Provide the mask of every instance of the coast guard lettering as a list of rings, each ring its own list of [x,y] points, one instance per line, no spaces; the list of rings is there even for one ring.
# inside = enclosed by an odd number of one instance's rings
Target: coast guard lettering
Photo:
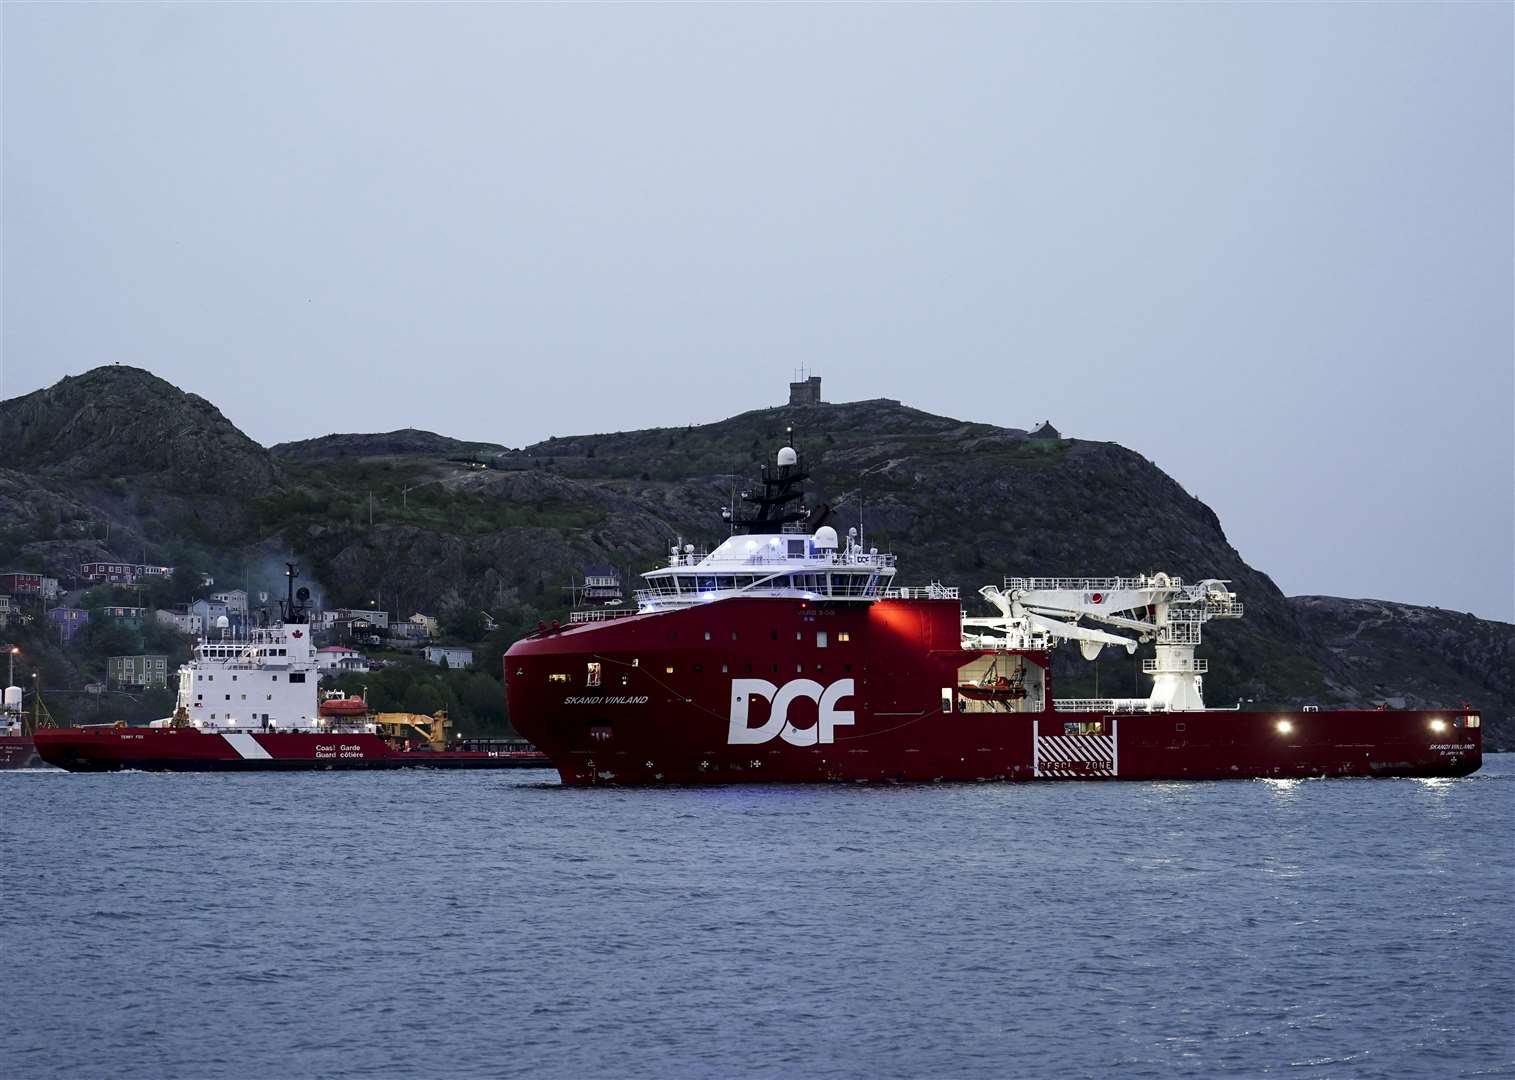
[[[790,680],[781,687],[762,679],[733,679],[728,745],[752,745],[766,743],[778,736],[795,747],[834,743],[835,727],[854,724],[854,713],[850,710],[839,710],[837,704],[854,693],[854,679],[838,680],[827,687],[809,679]],[[787,721],[790,704],[801,696],[818,703],[818,716],[814,725],[797,729]],[[754,695],[772,703],[767,722],[755,727],[749,727],[749,706]]]

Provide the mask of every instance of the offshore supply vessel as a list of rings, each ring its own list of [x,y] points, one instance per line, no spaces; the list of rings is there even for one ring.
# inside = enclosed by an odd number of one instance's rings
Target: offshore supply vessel
[[[965,617],[956,587],[897,587],[895,556],[867,546],[856,528],[842,538],[804,505],[806,469],[791,445],[762,468],[760,487],[741,493],[744,506],[722,509],[731,535],[707,554],[679,540],[663,565],[644,574],[636,611],[581,611],[514,644],[503,659],[512,724],[551,758],[566,785],[616,784],[871,781],[1283,778],[1338,776],[1450,777],[1472,773],[1482,764],[1481,719],[1472,709],[1247,711],[1206,707],[1202,694],[1207,661],[1194,655],[1207,621],[1242,617],[1243,605],[1221,579],[1190,582],[1164,574],[1099,578],[1010,578],[979,591],[992,613]],[[1050,658],[1059,642],[1073,642],[1090,661],[1104,648],[1154,647],[1141,668],[1154,682],[1147,698],[1058,698]]]
[[[309,591],[293,588],[297,570],[289,566],[289,594],[278,625],[252,629],[244,636],[229,634],[224,624],[197,644],[192,661],[180,667],[175,714],[146,726],[40,727],[33,734],[37,752],[45,762],[76,772],[135,770],[160,771],[255,771],[424,768],[546,768],[551,764],[539,750],[520,740],[453,739],[445,712],[432,716],[370,712],[364,699],[320,698],[318,667],[305,606]]]

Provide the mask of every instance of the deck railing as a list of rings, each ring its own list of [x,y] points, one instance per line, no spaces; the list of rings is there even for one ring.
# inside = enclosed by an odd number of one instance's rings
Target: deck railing
[[[571,612],[568,620],[570,624],[583,624],[616,619],[635,615],[639,613],[635,610],[619,609],[595,609]]]

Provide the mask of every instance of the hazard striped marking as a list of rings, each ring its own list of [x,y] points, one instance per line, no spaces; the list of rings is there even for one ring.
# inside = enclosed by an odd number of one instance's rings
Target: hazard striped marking
[[[1118,776],[1117,721],[1111,720],[1112,735],[1054,735],[1042,736],[1039,731],[1039,721],[1033,721],[1033,767],[1035,776],[1053,778],[1112,777]]]
[[[243,759],[252,760],[272,759],[270,753],[262,747],[252,735],[244,733],[232,734],[223,733],[222,736]]]

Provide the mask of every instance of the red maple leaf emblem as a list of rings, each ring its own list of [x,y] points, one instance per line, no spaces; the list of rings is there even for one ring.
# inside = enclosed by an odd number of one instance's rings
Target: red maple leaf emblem
[[[303,632],[299,630],[293,630],[291,636],[296,639],[303,637]]]

